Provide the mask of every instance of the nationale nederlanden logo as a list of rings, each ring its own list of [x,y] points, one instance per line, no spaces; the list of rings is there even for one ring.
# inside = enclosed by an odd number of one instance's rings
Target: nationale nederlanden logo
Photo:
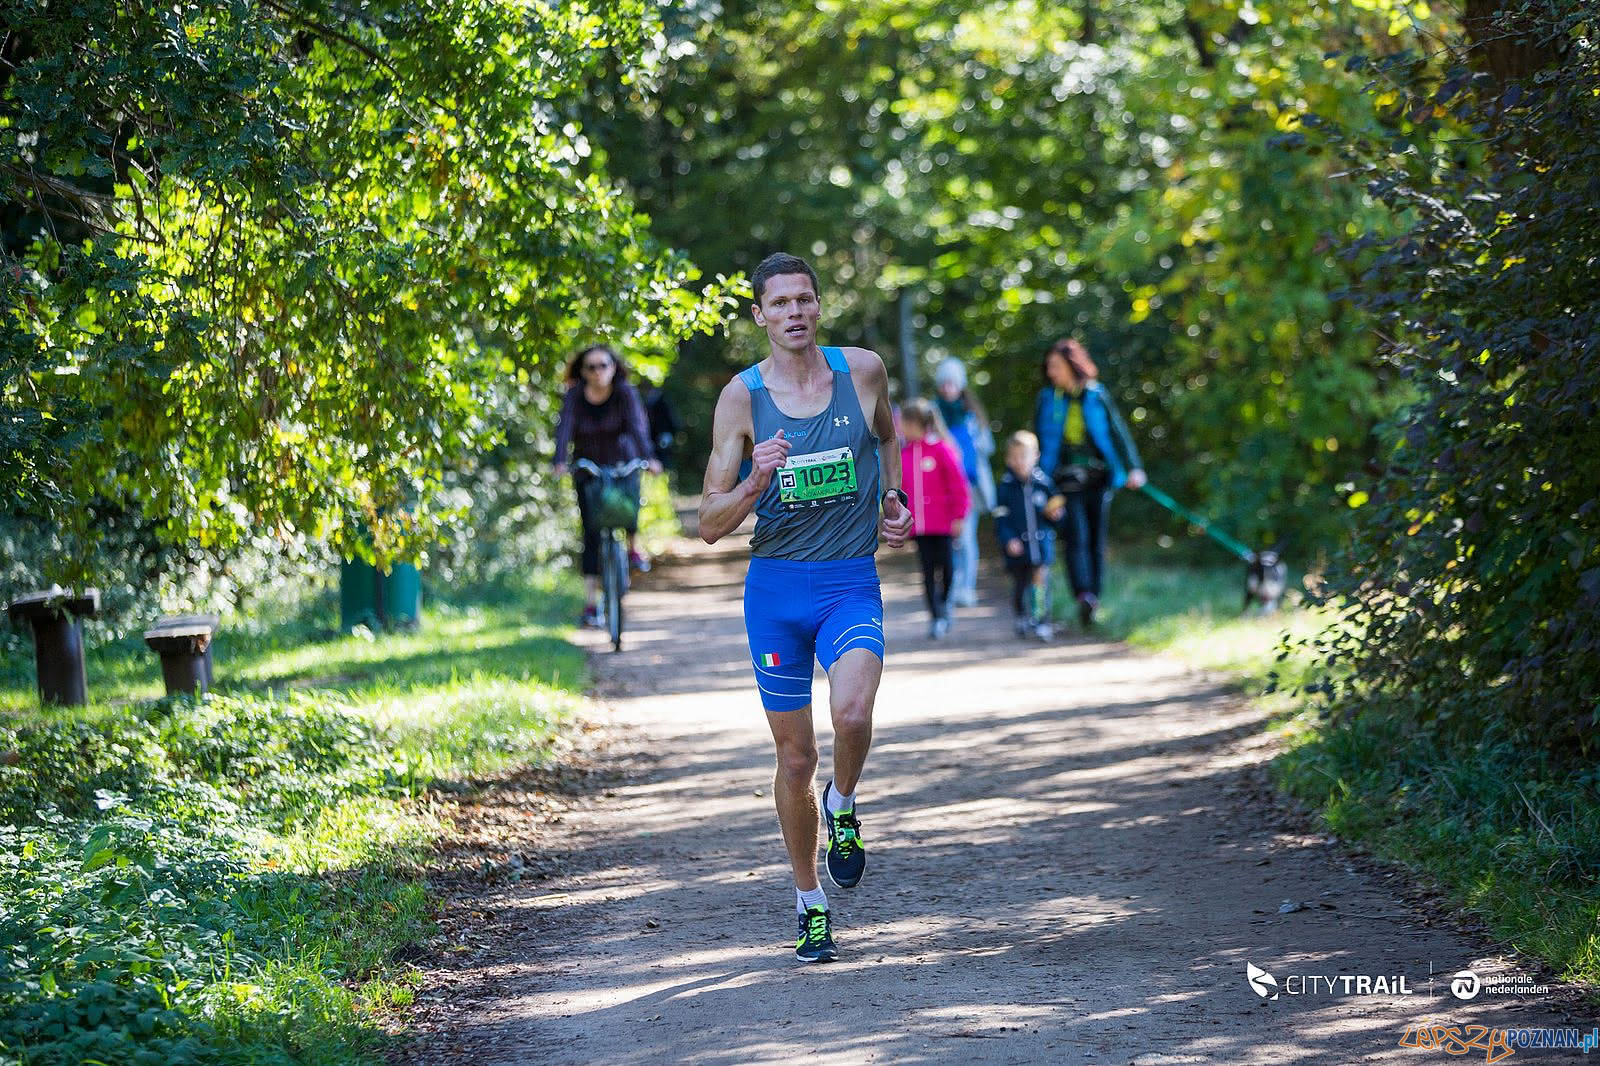
[[[1482,982],[1479,976],[1471,969],[1465,969],[1452,975],[1450,987],[1452,995],[1457,999],[1468,1000],[1476,998],[1482,990]]]

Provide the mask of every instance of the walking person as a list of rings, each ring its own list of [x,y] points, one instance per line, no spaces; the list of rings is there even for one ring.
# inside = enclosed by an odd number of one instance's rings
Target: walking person
[[[930,613],[930,638],[943,639],[951,625],[949,601],[953,575],[952,538],[961,536],[970,507],[970,493],[961,462],[947,441],[945,427],[935,408],[925,399],[915,399],[902,406],[900,421],[905,444],[901,452],[902,484],[909,498],[913,521],[912,533],[915,540],[923,576],[925,596]]]
[[[993,508],[995,501],[995,487],[990,462],[996,448],[986,412],[968,384],[966,369],[959,359],[950,356],[941,362],[935,372],[936,395],[935,404],[948,430],[950,442],[960,456],[973,503],[971,521],[965,523],[953,546],[954,574],[951,600],[955,606],[973,606],[977,603],[976,588],[978,564],[977,516]]]
[[[744,595],[746,631],[758,690],[776,746],[775,802],[794,880],[798,930],[796,958],[810,963],[837,957],[828,902],[817,873],[819,813],[827,826],[827,873],[838,888],[854,887],[867,866],[855,796],[872,737],[872,717],[884,656],[882,595],[874,557],[880,537],[893,548],[904,544],[913,522],[900,482],[901,464],[883,361],[868,349],[818,346],[816,332],[821,300],[815,270],[799,257],[778,253],[763,259],[752,276],[754,321],[767,333],[767,356],[726,385],[718,400],[699,516],[701,538],[712,544],[738,527],[753,509],[757,517]],[[820,809],[813,787],[818,754],[810,704],[813,658],[829,673],[833,735],[833,778],[823,786]],[[748,449],[752,460],[749,475],[739,478],[740,463]]]
[[[1049,572],[1054,557],[1055,525],[1065,506],[1055,495],[1053,484],[1039,467],[1039,441],[1034,433],[1021,429],[1008,438],[1005,453],[1006,471],[997,488],[997,501],[993,513],[996,534],[1011,583],[1015,633],[1048,641],[1055,635],[1050,619]]]
[[[1036,401],[1035,426],[1041,449],[1040,465],[1064,497],[1065,506],[1059,526],[1066,572],[1077,605],[1080,624],[1087,630],[1093,625],[1102,593],[1102,579],[1111,496],[1120,487],[1139,488],[1147,481],[1136,446],[1108,392],[1100,382],[1098,369],[1084,346],[1074,338],[1062,338],[1047,351],[1043,365],[1045,384]]]
[[[645,458],[654,474],[663,470],[656,458],[649,438],[648,422],[640,397],[628,380],[627,370],[614,350],[607,345],[593,345],[580,350],[569,364],[566,390],[556,429],[554,472],[557,478],[565,476],[573,462],[584,458],[599,466],[608,466]],[[600,530],[593,516],[588,485],[594,475],[574,470],[573,479],[578,504],[582,538],[581,564],[585,601],[582,618],[583,626],[598,626]],[[627,529],[630,563],[636,570],[649,570],[649,564],[637,547],[637,522]],[[637,473],[626,487],[636,498],[640,492]]]
[[[664,386],[657,385],[647,389],[643,399],[651,442],[656,458],[664,468],[671,468],[674,462],[678,436],[682,429],[676,412],[666,394]]]

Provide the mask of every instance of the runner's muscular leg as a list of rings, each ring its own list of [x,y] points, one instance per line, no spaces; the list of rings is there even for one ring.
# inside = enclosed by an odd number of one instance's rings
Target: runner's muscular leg
[[[813,785],[818,756],[812,717],[812,708],[809,704],[798,710],[765,713],[776,745],[777,765],[774,782],[774,797],[783,836],[794,873],[795,885],[806,892],[818,887],[817,862],[820,815]]]
[[[877,654],[865,648],[854,648],[842,654],[829,671],[831,712],[834,731],[834,783],[838,794],[853,795],[866,760],[872,737],[872,715],[884,665]]]

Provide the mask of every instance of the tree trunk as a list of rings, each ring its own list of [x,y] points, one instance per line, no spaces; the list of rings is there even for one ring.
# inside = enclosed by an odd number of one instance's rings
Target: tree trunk
[[[1494,78],[1497,89],[1512,81],[1521,80],[1559,60],[1565,49],[1543,40],[1551,28],[1550,23],[1529,5],[1519,6],[1513,14],[1505,0],[1466,0],[1463,23],[1473,47],[1471,53],[1474,65]]]

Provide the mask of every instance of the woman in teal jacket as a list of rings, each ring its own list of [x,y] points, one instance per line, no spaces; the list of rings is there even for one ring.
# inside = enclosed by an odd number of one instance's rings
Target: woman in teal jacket
[[[1040,442],[1040,468],[1047,472],[1066,501],[1059,527],[1065,567],[1084,628],[1092,626],[1100,595],[1111,494],[1119,487],[1140,488],[1146,481],[1136,445],[1105,387],[1098,382],[1098,370],[1081,342],[1066,337],[1048,349],[1043,366],[1046,387],[1038,394],[1034,428]]]

